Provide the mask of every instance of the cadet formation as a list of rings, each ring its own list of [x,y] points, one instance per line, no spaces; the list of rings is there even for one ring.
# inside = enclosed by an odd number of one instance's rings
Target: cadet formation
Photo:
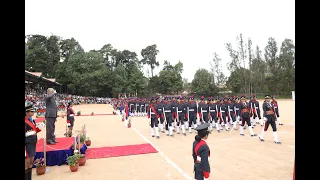
[[[233,130],[238,131],[239,129],[239,135],[244,136],[247,134],[252,137],[256,137],[257,135],[254,131],[254,127],[258,125],[264,126],[258,136],[260,141],[264,141],[264,133],[268,128],[270,124],[273,131],[274,142],[277,144],[281,144],[278,138],[276,125],[283,125],[280,119],[278,104],[274,96],[266,95],[265,100],[260,108],[260,104],[255,94],[248,98],[245,94],[240,97],[235,96],[217,97],[201,97],[200,102],[196,102],[193,96],[188,97],[184,96],[180,96],[170,97],[170,96],[146,98],[131,98],[113,99],[111,103],[114,109],[114,113],[119,110],[120,118],[127,122],[131,117],[147,116],[149,121],[150,133],[152,137],[159,138],[163,135],[169,136],[180,135],[187,136],[188,134],[197,133],[196,127],[207,122],[209,125],[208,129],[209,133],[215,132],[220,133]]]

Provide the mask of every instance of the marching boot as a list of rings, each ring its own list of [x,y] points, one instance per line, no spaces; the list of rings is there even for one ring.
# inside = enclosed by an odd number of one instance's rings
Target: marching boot
[[[191,127],[188,127],[189,134],[190,133],[192,133]]]
[[[154,128],[151,127],[151,136],[154,137],[155,137],[154,132]]]
[[[212,127],[213,127],[212,123],[210,123],[209,130],[210,131],[212,131]]]
[[[198,125],[197,124],[193,124],[195,125],[193,126],[195,131],[197,134],[197,131],[195,129],[196,129]]]
[[[279,116],[277,119],[277,120],[279,123],[279,125],[283,125],[283,122],[282,124]]]
[[[252,127],[253,126],[249,126],[249,130],[251,137],[256,136],[258,135],[254,133]]]
[[[240,135],[244,136],[244,127],[242,126],[240,126]]]
[[[223,124],[219,124],[220,131],[223,130],[222,125]]]
[[[183,135],[186,136],[185,125],[181,125]]]
[[[170,131],[166,130],[166,136],[169,136],[169,132]]]
[[[259,137],[260,141],[264,141],[264,132],[265,132],[263,128],[261,134]]]
[[[177,125],[176,129],[178,130],[176,130],[177,134],[180,134],[180,126]]]
[[[29,170],[27,170],[29,169],[25,170],[25,180],[29,180],[29,173],[28,175]],[[31,179],[30,178],[30,180],[31,180]]]
[[[169,126],[169,135],[172,136],[173,136],[173,128],[174,130],[173,126]]]
[[[273,133],[274,138],[274,142],[277,144],[281,144],[281,143],[278,139],[277,132],[275,130]]]
[[[217,124],[215,126],[217,131],[220,133],[220,128],[218,123],[214,123]]]
[[[235,121],[233,124],[233,129],[236,130],[237,130],[237,123]]]
[[[161,138],[159,136],[159,128],[157,127],[155,127],[155,131],[156,137],[157,139]]]
[[[226,129],[226,131],[229,131],[230,130],[229,126],[229,122],[228,121],[225,125]]]

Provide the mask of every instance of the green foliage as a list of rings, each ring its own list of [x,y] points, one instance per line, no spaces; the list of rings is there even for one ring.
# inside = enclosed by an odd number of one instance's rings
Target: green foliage
[[[213,76],[208,70],[204,69],[198,69],[195,74],[194,77],[194,78],[191,83],[191,89],[192,93],[197,95],[198,96],[206,96],[217,95],[218,91],[217,87],[214,84],[214,80]]]
[[[69,156],[67,158],[67,162],[69,166],[74,166],[78,163],[79,157],[76,153],[75,155]]]

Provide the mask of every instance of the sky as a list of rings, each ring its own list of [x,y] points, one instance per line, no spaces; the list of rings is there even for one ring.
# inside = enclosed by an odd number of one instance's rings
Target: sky
[[[65,39],[74,37],[86,51],[94,49],[98,50],[104,45],[110,43],[115,48],[121,50],[127,49],[136,52],[141,59],[140,50],[152,44],[157,44],[159,52],[157,59],[160,63],[159,67],[155,68],[154,73],[156,74],[162,69],[164,60],[168,60],[173,66],[180,60],[184,66],[182,77],[191,82],[197,69],[202,68],[210,69],[210,64],[215,51],[222,60],[224,74],[228,76],[227,64],[231,59],[225,45],[230,42],[236,48],[236,38],[241,32],[245,40],[251,38],[254,46],[259,45],[260,49],[264,49],[269,37],[274,37],[278,43],[278,48],[286,37],[295,41],[295,0],[192,0],[77,0],[27,0],[25,4],[25,34],[39,34],[47,36],[54,34]],[[147,76],[147,66],[144,71]]]

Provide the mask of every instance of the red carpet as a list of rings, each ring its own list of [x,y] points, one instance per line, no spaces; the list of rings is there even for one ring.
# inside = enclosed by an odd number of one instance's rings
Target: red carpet
[[[144,154],[155,153],[159,152],[150,144],[137,144],[139,145],[134,145],[116,146],[110,147],[92,148],[88,148],[86,152],[86,156],[89,160],[90,159],[106,158],[123,156],[133,155]]]
[[[55,139],[59,142],[54,145],[48,145],[47,144],[46,149],[47,153],[49,151],[66,150],[69,149],[72,145],[74,141],[74,137],[66,137],[64,138],[57,138]],[[42,137],[38,142],[36,148],[36,152],[43,152],[44,148],[44,140]]]
[[[45,119],[45,117],[42,117],[34,119],[36,123],[43,122]]]

